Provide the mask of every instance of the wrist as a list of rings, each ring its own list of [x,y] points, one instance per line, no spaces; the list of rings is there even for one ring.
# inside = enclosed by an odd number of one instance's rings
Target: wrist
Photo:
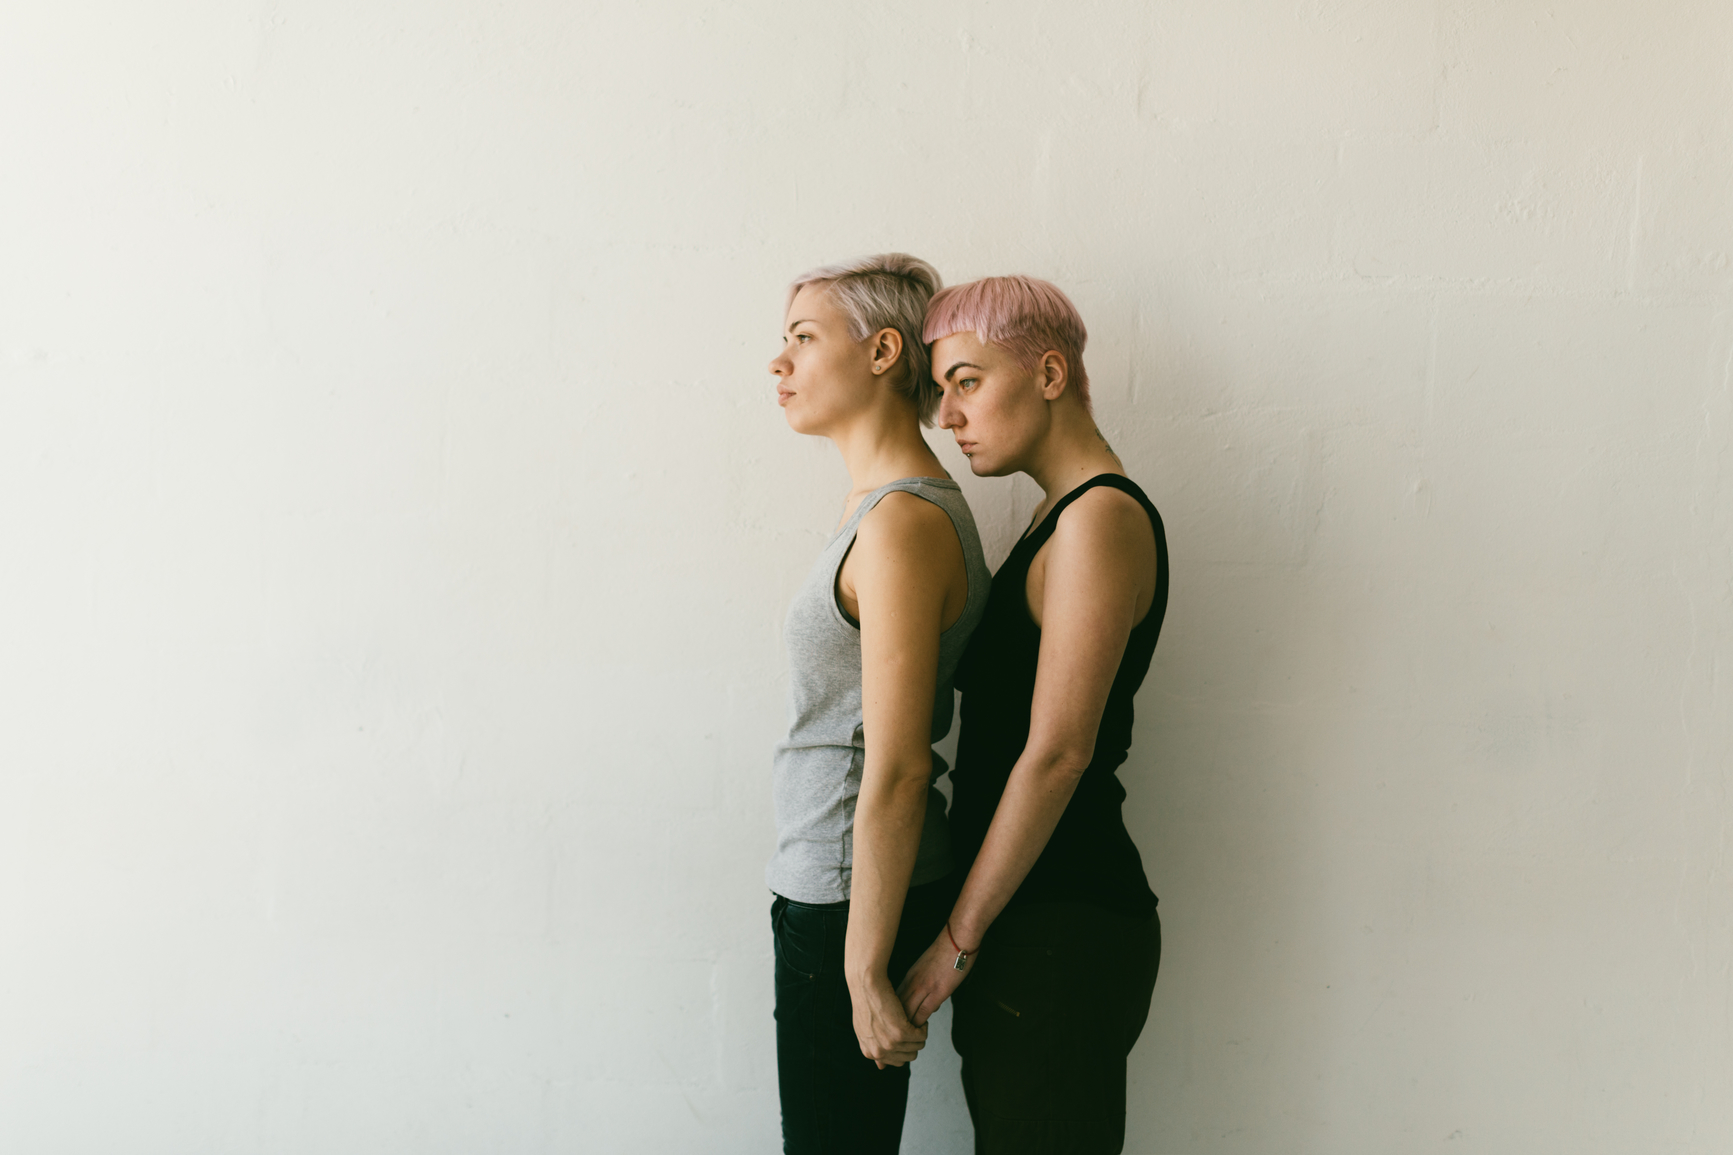
[[[851,991],[868,989],[881,983],[888,984],[888,961],[879,962],[869,959],[857,961],[845,959],[844,972],[845,980]]]
[[[978,952],[978,947],[966,947],[961,944],[947,922],[944,931],[944,940],[955,954],[952,962],[953,968],[958,971],[967,971]]]
[[[972,955],[980,950],[987,929],[983,926],[979,927],[966,916],[953,914],[942,933],[943,939],[953,950],[964,951]]]

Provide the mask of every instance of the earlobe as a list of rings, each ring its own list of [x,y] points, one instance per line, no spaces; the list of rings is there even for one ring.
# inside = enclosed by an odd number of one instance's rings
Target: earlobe
[[[881,374],[897,363],[902,351],[902,338],[900,333],[891,327],[879,331],[876,338],[873,371],[875,375]]]

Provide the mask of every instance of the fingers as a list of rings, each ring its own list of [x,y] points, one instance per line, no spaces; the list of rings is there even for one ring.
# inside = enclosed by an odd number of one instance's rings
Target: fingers
[[[910,1020],[921,1026],[943,1000],[942,994],[935,997],[935,985],[927,973],[923,957],[907,974],[896,992]],[[932,1009],[922,1013],[921,1008],[929,1005]]]
[[[926,1044],[928,1031],[924,1025],[910,1030],[906,1030],[900,1034],[885,1034],[874,1038],[861,1040],[861,1050],[864,1056],[874,1060],[881,1069],[886,1065],[899,1066],[913,1061]]]
[[[850,993],[855,1005],[855,1028],[862,1054],[880,1067],[903,1065],[914,1060],[927,1041],[929,1031],[924,1021],[916,1022],[904,1005],[902,992],[893,992],[886,981],[882,986],[873,985]],[[904,987],[918,1006],[929,1000],[923,989],[929,985],[905,978]]]
[[[867,1055],[872,1058],[878,1068],[882,1069],[888,1066],[902,1066],[914,1061],[918,1056],[918,1049],[901,1049],[886,1051],[876,1055]]]
[[[895,1057],[907,1060],[915,1057],[926,1044],[926,1030],[923,1026],[917,1034],[900,1037],[885,1037],[877,1040],[874,1049],[869,1053],[871,1057],[882,1059]]]
[[[924,1026],[942,1005],[950,993],[941,978],[936,980],[924,975],[917,976],[912,972],[898,992],[907,1016],[916,1026]]]

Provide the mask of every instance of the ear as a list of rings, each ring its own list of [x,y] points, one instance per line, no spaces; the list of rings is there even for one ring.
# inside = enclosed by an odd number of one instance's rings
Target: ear
[[[1050,401],[1056,400],[1064,394],[1068,385],[1068,366],[1063,355],[1054,349],[1044,353],[1037,367],[1037,375],[1044,399]]]
[[[889,371],[899,362],[903,349],[903,341],[901,333],[894,328],[884,328],[871,338],[872,370],[875,375],[881,375]]]

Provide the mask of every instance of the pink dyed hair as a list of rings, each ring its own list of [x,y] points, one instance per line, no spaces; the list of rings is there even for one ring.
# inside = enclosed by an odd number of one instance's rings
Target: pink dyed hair
[[[1069,385],[1087,412],[1091,411],[1087,376],[1082,357],[1088,334],[1079,313],[1065,293],[1050,282],[1023,275],[985,278],[941,290],[929,303],[921,336],[927,344],[962,331],[973,331],[982,342],[1004,348],[1025,371],[1033,371],[1047,351],[1056,351],[1065,358]]]

